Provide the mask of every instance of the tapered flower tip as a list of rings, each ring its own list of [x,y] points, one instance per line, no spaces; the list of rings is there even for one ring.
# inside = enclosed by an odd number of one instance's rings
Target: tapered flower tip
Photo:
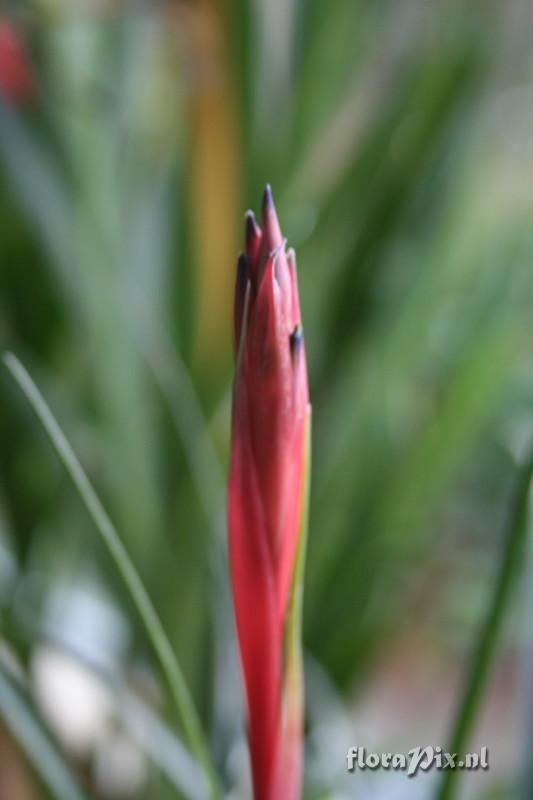
[[[270,184],[267,184],[264,190],[262,208],[262,219],[263,233],[265,240],[265,248],[267,252],[275,250],[283,244],[283,239],[276,210],[274,203],[272,192]]]
[[[245,213],[245,244],[246,254],[252,267],[255,267],[259,253],[262,236],[261,230],[257,224],[253,211],[250,210]]]
[[[246,241],[247,245],[251,242],[253,242],[256,238],[260,238],[261,232],[259,227],[256,221],[254,212],[250,208],[245,214],[245,225]]]
[[[268,182],[265,186],[263,193],[263,208],[268,207],[274,208],[274,204],[271,186]]]

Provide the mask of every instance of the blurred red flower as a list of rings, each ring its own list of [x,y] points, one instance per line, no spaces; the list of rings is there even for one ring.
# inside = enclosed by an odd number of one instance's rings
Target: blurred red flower
[[[34,79],[24,43],[17,29],[12,22],[5,18],[0,18],[0,97],[6,102],[13,105],[23,104],[29,101],[33,95],[34,89]]]

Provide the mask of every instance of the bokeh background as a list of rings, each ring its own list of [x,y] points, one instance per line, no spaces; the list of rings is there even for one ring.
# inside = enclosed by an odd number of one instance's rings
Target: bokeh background
[[[471,651],[494,586],[516,475],[533,435],[533,359],[531,345],[533,298],[533,7],[528,1],[326,0],[21,0],[2,3],[0,22],[0,346],[21,358],[45,395],[112,517],[164,622],[198,704],[228,798],[249,798],[246,748],[225,561],[225,491],[232,371],[231,312],[234,274],[246,207],[258,208],[265,181],[272,185],[284,232],[297,253],[314,411],[312,493],[305,621],[307,724],[306,798],[408,800],[436,796],[437,772],[410,779],[390,771],[345,773],[347,748],[403,752],[418,744],[447,744]],[[169,719],[144,635],[78,498],[20,391],[4,368],[0,377],[0,792],[1,800],[36,800],[47,796],[47,770],[68,766],[88,798],[145,800],[203,796],[177,729]],[[527,649],[532,629],[525,590],[527,567],[506,618],[470,747],[489,747],[490,771],[461,776],[458,798],[518,798],[533,746]]]

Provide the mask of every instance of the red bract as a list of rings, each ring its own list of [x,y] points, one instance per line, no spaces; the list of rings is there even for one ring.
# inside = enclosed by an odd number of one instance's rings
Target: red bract
[[[305,451],[309,412],[307,374],[299,306],[294,251],[286,251],[269,186],[264,189],[261,230],[250,211],[246,217],[246,248],[238,263],[235,297],[234,335],[236,352],[229,487],[229,537],[234,605],[247,700],[248,726],[255,800],[295,800],[300,793],[301,749],[301,687],[287,668],[286,631],[301,527],[306,466]]]
[[[34,81],[23,42],[13,24],[6,19],[0,18],[0,97],[5,101],[13,105],[23,104],[31,99],[34,91]]]

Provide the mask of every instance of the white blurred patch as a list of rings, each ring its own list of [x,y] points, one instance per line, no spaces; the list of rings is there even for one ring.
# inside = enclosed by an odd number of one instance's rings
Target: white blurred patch
[[[91,671],[78,661],[48,645],[43,645],[36,649],[32,657],[31,667],[36,699],[48,722],[65,748],[79,757],[89,757],[99,741],[109,727],[113,709],[113,703],[110,691]]]

